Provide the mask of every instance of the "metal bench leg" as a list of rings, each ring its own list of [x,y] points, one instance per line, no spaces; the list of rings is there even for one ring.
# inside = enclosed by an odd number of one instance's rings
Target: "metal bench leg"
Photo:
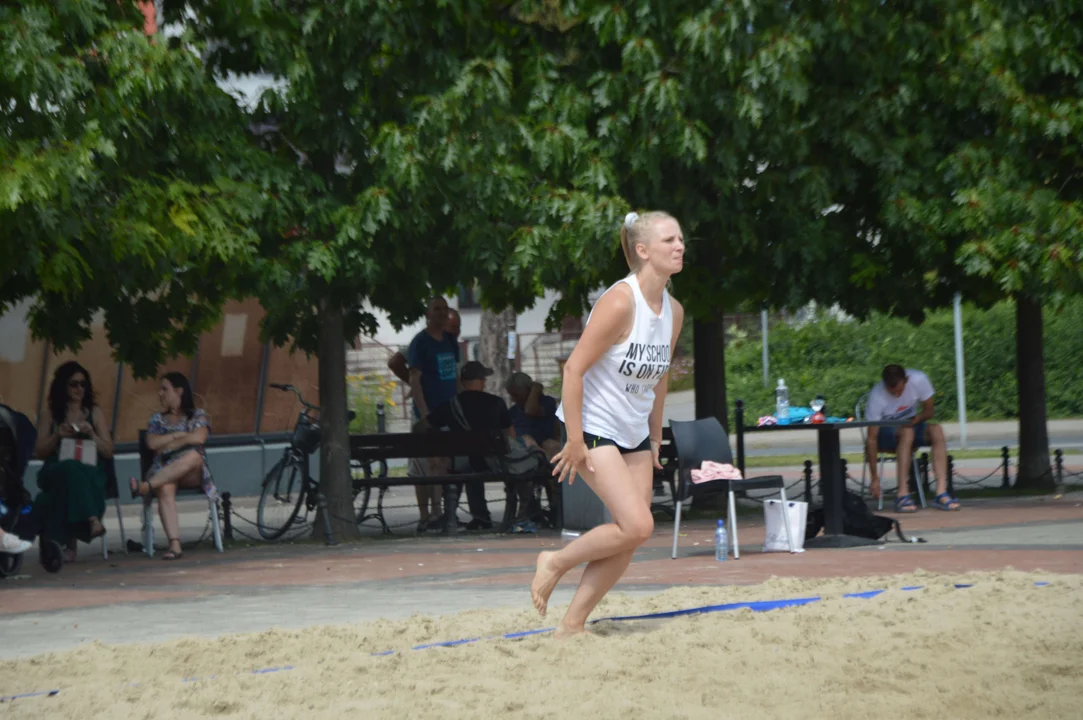
[[[381,487],[380,492],[377,513],[366,513],[369,504],[371,493],[371,487],[367,487],[360,492],[364,492],[364,498],[362,502],[362,507],[358,517],[357,523],[359,526],[369,520],[376,520],[380,522],[383,535],[388,535],[392,534],[390,529],[382,517],[382,497],[385,490]]]
[[[505,502],[504,511],[500,526],[500,532],[508,532],[517,516],[517,496],[511,481],[504,481],[505,493]]]
[[[359,518],[357,521],[358,527],[369,520],[376,520],[380,522],[383,535],[391,535],[392,533],[389,527],[383,518],[382,507],[382,500],[386,488],[380,488],[378,497],[377,510],[375,513],[367,513],[370,500],[372,487],[370,486],[365,488],[361,491],[364,495],[360,512],[358,514]]]
[[[445,531],[450,534],[455,534],[459,524],[457,515],[459,502],[459,488],[458,484],[452,483],[444,487],[444,493],[445,517],[444,521]]]
[[[381,524],[383,530],[383,534],[388,535],[393,534],[384,517],[383,502],[387,488],[381,487],[379,492],[377,504],[377,512],[373,519],[377,519]]]
[[[208,497],[209,507],[209,511],[212,528],[213,538],[216,550],[220,553],[223,552],[223,546],[221,530],[220,526],[219,509],[217,498]]]
[[[735,494],[731,489],[728,495],[728,512],[730,520],[730,531],[732,539],[732,543],[734,559],[739,559],[739,547],[737,527],[736,516],[736,511]]]

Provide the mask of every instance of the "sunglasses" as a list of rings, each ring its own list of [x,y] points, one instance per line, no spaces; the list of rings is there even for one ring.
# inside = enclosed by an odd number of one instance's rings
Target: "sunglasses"
[[[68,388],[87,388],[87,381],[83,380],[73,380],[68,382]]]

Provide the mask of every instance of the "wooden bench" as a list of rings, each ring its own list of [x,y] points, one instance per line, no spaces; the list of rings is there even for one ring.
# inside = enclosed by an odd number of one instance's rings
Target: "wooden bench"
[[[461,431],[414,433],[387,433],[350,436],[350,458],[361,466],[365,477],[353,480],[354,494],[363,493],[358,523],[377,519],[386,535],[392,533],[384,517],[383,498],[390,487],[407,487],[419,485],[437,485],[445,487],[445,530],[454,533],[458,525],[459,486],[465,482],[479,481],[487,483],[501,482],[505,484],[505,509],[500,528],[505,531],[514,520],[517,497],[513,483],[524,481],[541,482],[551,479],[547,467],[535,473],[511,476],[503,460],[509,450],[509,439],[503,430],[490,431]],[[389,477],[387,471],[387,460],[447,458],[457,456],[496,458],[501,470],[488,472],[452,473],[436,476],[414,477]],[[379,490],[375,512],[369,513],[370,496],[373,489]],[[562,525],[558,491],[554,511],[558,526]],[[380,467],[378,474],[372,471],[374,464]]]

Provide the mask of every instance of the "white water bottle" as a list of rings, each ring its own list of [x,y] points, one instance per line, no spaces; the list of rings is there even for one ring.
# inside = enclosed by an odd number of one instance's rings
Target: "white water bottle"
[[[783,378],[779,378],[776,390],[776,418],[779,425],[789,425],[789,402],[788,389]]]
[[[715,557],[716,561],[722,562],[727,559],[727,540],[726,531],[723,520],[718,519],[715,535]]]

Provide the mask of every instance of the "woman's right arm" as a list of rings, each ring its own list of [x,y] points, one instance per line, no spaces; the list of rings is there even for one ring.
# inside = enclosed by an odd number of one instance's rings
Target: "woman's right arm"
[[[38,429],[37,437],[35,445],[35,456],[39,459],[44,460],[56,452],[62,438],[71,436],[74,434],[71,430],[69,425],[63,424],[59,426],[55,433],[51,427],[51,417],[47,417],[42,420],[42,427]]]
[[[627,335],[633,325],[635,304],[631,289],[627,284],[622,283],[603,295],[597,304],[581,338],[564,366],[562,390],[562,400],[567,439],[564,449],[554,459],[560,458],[555,474],[562,482],[566,474],[573,481],[576,468],[583,465],[592,470],[583,437],[582,416],[584,375],[609,349]]]

